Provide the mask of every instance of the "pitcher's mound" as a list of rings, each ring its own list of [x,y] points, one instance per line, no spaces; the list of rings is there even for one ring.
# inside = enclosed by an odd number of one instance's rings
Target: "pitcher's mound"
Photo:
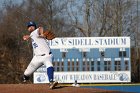
[[[55,89],[51,90],[49,88],[47,84],[0,84],[0,93],[127,93],[129,92],[114,91],[100,89],[94,88],[83,88],[77,87],[79,88],[75,87],[71,87],[61,86],[57,86]]]

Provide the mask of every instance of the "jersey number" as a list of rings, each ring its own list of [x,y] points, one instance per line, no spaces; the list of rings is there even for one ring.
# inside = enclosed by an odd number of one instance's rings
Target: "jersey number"
[[[35,48],[39,46],[35,43],[32,44],[33,48]]]

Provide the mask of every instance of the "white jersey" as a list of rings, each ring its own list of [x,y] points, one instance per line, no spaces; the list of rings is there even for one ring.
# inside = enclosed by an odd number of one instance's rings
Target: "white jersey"
[[[50,46],[49,48],[48,43],[46,39],[44,38],[39,37],[39,33],[38,30],[40,29],[37,29],[33,31],[30,35],[32,42],[32,44],[34,55],[38,55],[47,54],[49,55],[50,51]]]

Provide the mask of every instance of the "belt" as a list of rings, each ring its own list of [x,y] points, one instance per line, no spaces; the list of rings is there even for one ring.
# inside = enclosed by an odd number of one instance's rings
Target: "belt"
[[[45,56],[47,54],[43,54],[40,56]],[[53,53],[51,52],[49,52],[49,55]]]

